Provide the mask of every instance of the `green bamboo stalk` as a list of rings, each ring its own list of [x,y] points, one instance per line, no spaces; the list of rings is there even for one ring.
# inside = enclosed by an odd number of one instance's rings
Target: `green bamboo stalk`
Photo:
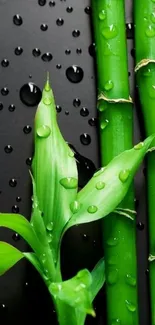
[[[96,51],[97,70],[98,92],[98,103],[100,126],[101,161],[103,166],[107,164],[113,157],[118,155],[123,151],[132,147],[133,127],[133,120],[132,101],[129,95],[128,71],[125,29],[125,22],[124,1],[116,0],[92,0],[92,10]],[[115,214],[103,221],[103,240],[105,256],[107,304],[107,313],[108,325],[114,325],[118,324],[129,325],[138,325],[137,278],[136,246],[135,229],[135,222],[131,223],[126,219],[122,218]],[[134,209],[134,192],[132,186],[121,206],[122,208]]]
[[[147,135],[152,134],[155,130],[155,0],[144,0],[138,1],[138,0],[134,2],[135,28],[135,35],[136,57],[136,68],[135,68],[137,79],[137,85],[138,85],[142,111],[145,127],[145,131]],[[155,152],[151,152],[148,156],[147,161],[147,185],[148,203],[149,225],[149,244],[150,254],[155,255],[155,196]],[[151,262],[149,267],[150,287],[151,304],[152,318],[152,325],[155,325],[155,263]]]

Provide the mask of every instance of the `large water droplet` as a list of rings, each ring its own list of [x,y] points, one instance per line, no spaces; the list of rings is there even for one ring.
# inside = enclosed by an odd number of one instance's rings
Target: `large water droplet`
[[[43,54],[42,57],[41,57],[44,62],[50,62],[51,61],[53,57],[51,53],[47,52]]]
[[[108,91],[111,90],[114,86],[113,82],[110,80],[109,80],[105,83],[104,88],[107,92]]]
[[[75,107],[79,107],[81,104],[81,102],[79,98],[75,98],[73,101],[74,108]]]
[[[33,49],[32,53],[34,57],[39,57],[41,54],[41,52],[39,48],[34,48],[36,49]]]
[[[118,270],[116,269],[112,270],[109,270],[107,274],[107,280],[108,284],[112,285],[116,284],[116,283],[118,280]]]
[[[62,18],[58,18],[56,21],[56,23],[58,26],[62,26],[64,24],[64,20]]]
[[[41,91],[38,86],[31,82],[28,83],[23,85],[20,90],[20,98],[23,103],[27,106],[34,106],[38,105],[41,99],[42,95]]]
[[[125,169],[121,171],[120,170],[119,177],[120,181],[124,183],[125,182],[128,180],[130,174],[130,170],[126,169]]]
[[[12,187],[16,187],[17,183],[16,179],[12,178],[9,182],[9,185]]]
[[[88,207],[87,211],[92,214],[97,212],[98,208],[94,205],[92,205]]]
[[[97,119],[93,117],[94,118],[89,119],[88,123],[89,123],[90,126],[97,126]]]
[[[89,47],[88,49],[89,53],[92,57],[95,57],[95,43],[92,43]]]
[[[152,85],[149,89],[149,94],[151,98],[155,98],[155,85]]]
[[[28,125],[24,127],[23,130],[23,131],[25,134],[29,134],[31,132],[32,128]]]
[[[103,10],[99,13],[99,18],[101,21],[105,20],[106,16],[106,12],[107,11]]]
[[[105,39],[111,39],[116,37],[118,33],[117,31],[117,27],[113,24],[110,25],[110,26],[103,28],[102,32],[102,36],[103,35]]]
[[[101,168],[97,171],[94,173],[93,177],[95,177],[101,175],[105,169],[103,166],[102,168]]]
[[[155,28],[151,25],[149,25],[146,29],[145,33],[147,37],[151,38],[155,36]]]
[[[89,111],[86,107],[82,107],[80,111],[80,115],[84,117],[88,116],[89,115]]]
[[[106,242],[108,246],[116,246],[118,244],[119,240],[117,237],[111,237],[106,241],[108,242]]]
[[[49,222],[46,227],[48,231],[52,231],[53,229],[53,222]]]
[[[134,287],[135,285],[136,287],[136,278],[129,274],[126,275],[126,281],[128,285],[129,283],[129,285]]]
[[[1,62],[2,67],[8,67],[9,65],[9,60],[7,59],[3,59]]]
[[[76,178],[70,177],[66,177],[68,178],[64,178],[60,180],[60,184],[66,189],[72,189],[77,188],[78,184],[78,180]]]
[[[4,149],[6,153],[10,153],[14,150],[13,149],[11,145],[7,145],[7,147],[6,145]]]
[[[18,26],[22,25],[23,21],[22,17],[18,14],[17,14],[13,16],[13,23],[17,26]]]
[[[80,135],[80,140],[83,145],[89,145],[91,142],[91,138],[89,134],[85,133],[84,133]]]
[[[127,300],[124,302],[126,302],[126,306],[129,311],[131,312],[135,312],[136,310],[136,306],[132,303]]]
[[[79,210],[81,206],[81,204],[77,201],[75,201],[70,204],[70,208],[73,214],[77,213]]]
[[[14,233],[12,237],[15,242],[19,241],[20,239],[20,235],[18,233]]]
[[[109,123],[109,122],[106,118],[103,122],[102,120],[100,126],[101,130],[104,130],[107,126]]]
[[[42,126],[38,128],[36,132],[39,137],[42,138],[47,138],[51,133],[51,131],[50,127],[46,125],[42,125]]]
[[[121,325],[121,323],[120,319],[114,319],[113,321],[112,319],[111,325]]]
[[[144,142],[139,142],[141,143],[136,144],[134,147],[135,150],[139,150],[143,148],[144,144]]]
[[[105,183],[101,181],[99,181],[96,185],[96,189],[99,190],[100,190],[104,189],[105,185]]]
[[[73,83],[78,83],[82,81],[84,74],[84,73],[81,67],[75,65],[71,65],[73,66],[68,67],[66,71],[66,75],[69,81]]]

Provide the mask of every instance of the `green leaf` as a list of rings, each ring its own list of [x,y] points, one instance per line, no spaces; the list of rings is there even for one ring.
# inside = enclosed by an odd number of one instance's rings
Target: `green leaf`
[[[97,220],[106,216],[114,210],[124,198],[131,184],[135,174],[141,163],[146,153],[152,142],[155,137],[155,134],[149,137],[142,143],[137,144],[134,148],[125,151],[113,159],[105,168],[101,168],[98,172],[96,172],[92,178],[82,190],[78,193],[77,197],[77,201],[72,202],[70,206],[75,207],[74,212],[66,227],[65,231],[72,226],[78,224],[85,223]]]
[[[53,238],[51,245],[54,250],[56,260],[58,248],[61,233],[64,226],[71,216],[70,203],[75,200],[77,193],[78,180],[76,163],[73,153],[61,134],[57,121],[56,111],[54,98],[52,90],[49,84],[49,80],[48,79],[43,91],[42,99],[38,107],[35,118],[35,148],[32,166],[33,173],[36,184],[37,195],[39,203],[40,209],[43,213],[44,222],[47,229],[52,232]]]
[[[95,313],[93,309],[92,302],[92,298],[90,288],[91,288],[92,280],[91,273],[86,269],[85,269],[78,272],[77,275],[70,279],[69,280],[57,283],[51,283],[49,287],[50,294],[51,293],[54,297],[54,299],[59,299],[66,303],[72,307],[79,309],[80,311],[90,315],[95,316]]]
[[[91,273],[92,277],[92,283],[90,288],[91,290],[92,300],[92,302],[100,290],[103,286],[105,282],[105,263],[103,258],[99,260],[99,261],[94,268]]]
[[[25,256],[17,249],[9,244],[5,242],[0,241],[0,276],[2,275],[12,267],[19,261]]]

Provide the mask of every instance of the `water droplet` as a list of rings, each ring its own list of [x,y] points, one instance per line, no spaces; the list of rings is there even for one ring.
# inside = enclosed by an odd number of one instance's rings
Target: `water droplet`
[[[107,276],[107,280],[108,284],[112,285],[116,284],[116,283],[118,280],[118,270],[116,269],[112,270],[109,270]]]
[[[16,179],[12,178],[9,182],[9,185],[12,187],[16,187],[17,186],[17,182]]]
[[[72,159],[74,157],[74,153],[70,148],[68,154]]]
[[[73,101],[74,108],[75,107],[79,107],[81,104],[81,102],[79,98],[75,98]]]
[[[42,25],[41,23],[40,29],[43,31],[47,31],[48,27],[48,25],[44,23]]]
[[[66,110],[65,113],[65,115],[69,115],[69,111]]]
[[[69,14],[70,13],[73,11],[73,7],[69,6],[66,8],[66,10]]]
[[[20,196],[18,196],[17,198],[16,196],[16,201],[18,202],[22,202],[20,201],[22,200]]]
[[[9,65],[9,60],[7,59],[3,59],[1,62],[2,67],[8,67]]]
[[[95,177],[101,175],[105,169],[103,166],[102,168],[101,168],[97,171],[94,173],[93,177]]]
[[[54,7],[55,5],[55,1],[50,1],[49,4],[50,7]]]
[[[134,35],[134,27],[133,23],[127,23],[126,26],[126,35],[127,39],[133,39]]]
[[[97,106],[98,110],[101,112],[105,111],[107,109],[108,105],[106,101],[102,100],[101,102],[100,100]]]
[[[126,302],[126,306],[129,311],[131,312],[135,312],[136,310],[136,306],[132,303],[127,300],[124,302]]]
[[[58,18],[56,21],[56,23],[58,26],[62,26],[64,24],[64,20],[62,18]]]
[[[61,64],[57,64],[56,67],[57,69],[61,69],[62,65],[61,67]]]
[[[144,223],[140,222],[138,222],[137,225],[138,230],[142,230],[140,231],[144,230]]]
[[[3,103],[0,102],[0,112],[3,108]]]
[[[152,85],[149,89],[149,94],[151,98],[155,98],[155,85]]]
[[[9,89],[7,87],[3,87],[1,90],[1,94],[4,96],[7,96],[9,93]]]
[[[13,23],[17,26],[18,26],[22,25],[23,21],[22,17],[18,14],[17,14],[13,16]]]
[[[107,92],[108,91],[111,90],[114,86],[113,82],[110,80],[109,80],[105,83],[104,88]]]
[[[46,227],[48,229],[46,230],[52,231],[53,229],[53,222],[49,222]]]
[[[57,105],[56,104],[56,109],[59,114],[62,110],[61,106]]]
[[[18,233],[14,233],[12,237],[14,241],[19,241],[20,239],[20,235]]]
[[[97,124],[97,119],[93,117],[94,118],[91,118],[88,122],[90,126],[96,126]]]
[[[155,28],[151,25],[149,25],[146,29],[145,33],[147,37],[151,38],[155,36]]]
[[[88,6],[87,7],[86,6],[84,10],[86,14],[90,15],[91,13],[91,8],[92,7]]]
[[[151,75],[151,70],[148,66],[144,66],[143,69],[143,76],[148,77],[152,76]]]
[[[31,82],[28,83],[23,85],[20,90],[20,98],[24,105],[25,104],[27,106],[34,106],[38,105],[41,99],[42,95],[42,93],[38,86]]]
[[[14,50],[15,55],[19,56],[20,55],[23,53],[23,50],[19,45],[16,49],[15,47],[15,52]]]
[[[95,57],[95,43],[93,43],[89,46],[88,50],[89,54],[93,57]]]
[[[111,237],[106,241],[108,242],[106,242],[108,246],[116,246],[117,245],[119,241],[117,237]]]
[[[80,209],[81,205],[78,201],[75,201],[70,204],[70,208],[73,214],[77,213]]]
[[[75,29],[75,31],[74,29],[72,33],[73,37],[79,37],[80,35],[80,31],[77,29]]]
[[[32,162],[32,157],[30,157],[26,159],[26,164],[29,166],[31,166]]]
[[[41,58],[43,58],[41,59],[45,62],[50,62],[51,61],[53,57],[51,53],[47,52],[48,53],[44,53]]]
[[[44,6],[46,4],[46,0],[38,0],[38,4],[41,6]]]
[[[66,49],[65,52],[66,55],[68,55],[72,52],[71,51],[70,49]]]
[[[102,33],[103,37],[106,39],[111,39],[116,37],[118,33],[117,31],[117,27],[113,24],[109,25],[111,26],[105,27],[103,28]]]
[[[84,108],[81,108],[80,113],[81,116],[85,117],[89,115],[89,111],[86,107],[82,107]]]
[[[77,48],[76,51],[77,54],[81,54],[82,53],[82,49],[81,48]]]
[[[121,323],[120,319],[114,319],[113,321],[112,319],[111,325],[121,325]]]
[[[138,150],[143,148],[144,144],[144,142],[141,142],[137,144],[134,146],[135,151],[136,150]]]
[[[6,153],[10,153],[14,150],[13,149],[11,145],[7,145],[7,147],[6,145],[4,149]]]
[[[66,71],[66,75],[69,81],[73,83],[78,83],[82,81],[84,74],[84,73],[81,67],[75,65],[71,65],[73,66],[68,67]]]
[[[101,130],[104,130],[107,126],[109,123],[109,122],[106,118],[103,122],[102,120],[100,126]]]
[[[104,189],[105,185],[105,183],[101,181],[100,181],[95,185],[97,186],[95,186],[97,190],[100,190]]]
[[[34,57],[39,57],[41,54],[41,52],[39,48],[34,48],[36,49],[33,49],[32,53]]]
[[[64,178],[60,180],[60,184],[66,189],[73,189],[77,188],[78,184],[78,180],[76,178],[70,177],[66,177],[68,178]]]
[[[39,137],[41,138],[45,138],[49,137],[50,133],[51,135],[51,130],[49,126],[46,125],[42,125],[42,126],[38,128],[36,132]]]
[[[84,133],[80,135],[80,140],[83,145],[89,145],[91,142],[91,138],[89,134],[85,133]]]
[[[32,130],[32,128],[28,125],[23,128],[23,132],[26,134],[29,134]]]
[[[134,287],[135,285],[136,287],[136,278],[129,274],[126,275],[126,281],[128,285],[129,283],[129,285]]]
[[[15,206],[12,206],[12,212],[15,213],[19,213],[19,207],[17,205],[13,205]]]
[[[0,304],[0,311],[4,312],[5,311],[7,310],[6,305],[4,304]]]
[[[53,239],[53,237],[52,233],[48,233],[47,235],[48,243],[51,243]]]
[[[119,177],[120,181],[124,183],[125,182],[128,180],[130,174],[130,170],[126,169],[125,169],[121,171],[120,170]]]
[[[92,205],[88,207],[87,211],[92,214],[97,212],[98,208],[94,205]]]
[[[90,237],[86,234],[83,234],[82,236],[84,241],[87,241],[89,238]]]
[[[15,110],[15,105],[14,104],[10,104],[8,108],[9,111],[12,112]]]
[[[101,21],[105,20],[106,16],[106,12],[107,11],[103,10],[99,13],[99,18]]]

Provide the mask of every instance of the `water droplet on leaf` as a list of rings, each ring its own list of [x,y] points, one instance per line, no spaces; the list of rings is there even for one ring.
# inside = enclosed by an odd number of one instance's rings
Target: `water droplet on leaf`
[[[52,231],[53,229],[53,222],[49,222],[46,227],[48,229],[46,230]]]
[[[119,177],[120,181],[124,183],[125,182],[128,180],[130,174],[130,170],[126,169],[122,170],[119,174]]]
[[[129,311],[131,312],[135,312],[136,310],[136,306],[132,303],[127,300],[124,302],[126,302],[126,306]]]
[[[102,171],[105,171],[105,168],[103,167],[101,168],[97,171],[94,173],[93,177],[95,177],[100,175],[104,172]]]
[[[39,127],[36,132],[37,132],[37,135],[42,138],[46,138],[51,134],[51,130],[49,126],[45,125],[44,125],[40,127]]]
[[[114,319],[113,321],[112,319],[111,325],[121,325],[121,323],[120,319]]]
[[[68,80],[73,83],[78,83],[82,81],[84,74],[84,73],[81,67],[75,65],[71,65],[73,66],[68,67],[66,71],[66,75]]]
[[[101,130],[103,130],[108,126],[109,122],[106,118],[103,122],[102,120],[100,126]]]
[[[70,204],[70,208],[73,214],[77,213],[80,209],[81,205],[78,201],[75,201]]]
[[[97,212],[98,208],[94,205],[92,205],[88,207],[87,211],[92,214]]]
[[[60,180],[60,184],[66,189],[73,189],[77,188],[78,184],[78,180],[76,178],[70,177],[66,177],[68,178],[64,178]]]
[[[135,151],[136,150],[139,150],[143,148],[144,144],[145,143],[141,142],[137,144],[134,146]]]
[[[41,99],[42,95],[42,93],[38,86],[31,82],[29,82],[21,87],[20,92],[20,98],[23,103],[27,106],[33,106],[31,107],[38,105]]]
[[[101,181],[99,181],[96,185],[96,189],[99,190],[100,190],[104,189],[105,185],[105,183]]]

